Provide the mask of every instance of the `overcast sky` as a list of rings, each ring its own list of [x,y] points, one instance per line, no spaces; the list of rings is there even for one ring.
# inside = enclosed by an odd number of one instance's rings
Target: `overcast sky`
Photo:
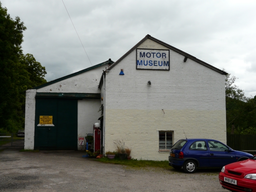
[[[237,77],[235,84],[244,91],[247,97],[252,97],[256,95],[256,13],[256,0],[250,0],[129,0],[0,0],[13,19],[18,15],[28,29],[24,32],[23,53],[31,53],[47,70],[46,80],[50,81],[105,61],[111,58],[114,62],[118,59],[143,38],[148,34],[164,42],[190,54],[220,69],[224,70],[233,76]]]

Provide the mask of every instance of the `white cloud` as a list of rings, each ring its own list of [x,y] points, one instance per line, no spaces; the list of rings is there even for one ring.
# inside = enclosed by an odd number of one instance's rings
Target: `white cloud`
[[[149,34],[210,64],[221,69],[225,69],[229,73],[238,78],[236,83],[248,96],[256,95],[256,87],[254,86],[256,69],[255,59],[256,31],[255,15],[256,1],[252,0],[193,0],[195,1],[187,0],[142,0],[138,1],[132,0],[83,0],[77,1],[67,0],[63,0],[69,13],[68,15],[61,0],[57,1],[33,0],[2,0],[2,6],[7,7],[8,11],[12,17],[19,16],[24,23],[27,29],[24,33],[24,40],[23,47],[24,53],[31,53],[47,70],[47,80],[51,80],[69,74],[73,71],[83,69],[92,65],[100,63],[109,59],[116,60],[119,58],[146,35]],[[70,15],[86,51],[85,53],[71,22],[69,16]],[[87,57],[86,53],[89,55],[90,61]]]

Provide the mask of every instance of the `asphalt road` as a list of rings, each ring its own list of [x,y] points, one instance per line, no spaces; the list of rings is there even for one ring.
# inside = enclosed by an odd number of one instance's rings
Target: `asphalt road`
[[[208,170],[200,171],[193,174],[188,174],[171,169],[167,170],[159,169],[135,169],[119,165],[105,164],[89,159],[83,157],[84,153],[76,151],[51,151],[29,152],[20,152],[16,149],[6,149],[0,153],[0,191],[38,192],[67,191],[85,191],[100,192],[104,191],[123,192],[129,191],[133,192],[150,191],[157,191],[186,192],[190,191],[201,192],[227,192],[227,190],[222,189],[218,180],[218,171]]]

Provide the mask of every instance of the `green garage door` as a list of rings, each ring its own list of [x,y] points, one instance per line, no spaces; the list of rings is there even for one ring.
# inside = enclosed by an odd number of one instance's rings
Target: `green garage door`
[[[77,149],[77,100],[59,99],[51,99],[37,98],[36,103],[36,108],[35,131],[35,149]]]

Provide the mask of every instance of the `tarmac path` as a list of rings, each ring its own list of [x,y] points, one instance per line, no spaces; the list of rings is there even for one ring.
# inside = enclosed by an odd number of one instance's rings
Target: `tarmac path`
[[[222,189],[218,180],[218,171],[199,171],[193,174],[188,174],[170,169],[166,170],[158,168],[156,169],[135,169],[127,167],[121,165],[107,164],[102,163],[89,159],[83,157],[84,153],[77,151],[51,151],[29,152],[21,152],[17,148],[13,149],[6,149],[0,152],[0,191],[37,192],[57,192],[61,191],[68,192],[80,191],[101,192],[129,192],[143,192],[141,191],[155,192],[159,191],[183,192],[193,191],[198,192],[227,192],[227,190]]]

